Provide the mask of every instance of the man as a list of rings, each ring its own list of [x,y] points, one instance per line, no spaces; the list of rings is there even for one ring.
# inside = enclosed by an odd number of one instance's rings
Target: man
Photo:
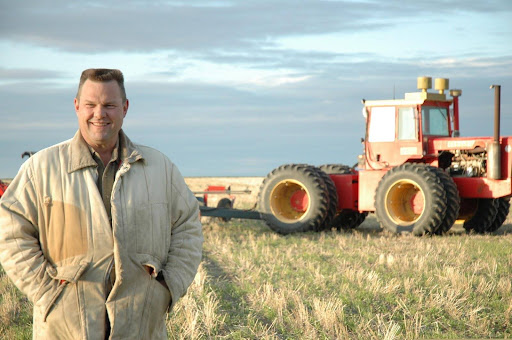
[[[82,74],[74,104],[80,129],[72,139],[40,151],[26,161],[0,201],[0,261],[5,271],[19,288],[34,303],[33,338],[41,339],[166,339],[165,314],[186,292],[195,275],[201,258],[202,234],[197,201],[186,185],[176,166],[166,157],[156,150],[132,143],[121,129],[129,104],[125,92],[123,75],[119,70],[99,69],[87,69]]]

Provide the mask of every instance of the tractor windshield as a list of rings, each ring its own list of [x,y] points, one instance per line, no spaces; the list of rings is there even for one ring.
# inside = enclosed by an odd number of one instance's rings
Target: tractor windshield
[[[422,119],[423,135],[449,136],[449,128],[448,123],[447,108],[436,107],[422,106]]]

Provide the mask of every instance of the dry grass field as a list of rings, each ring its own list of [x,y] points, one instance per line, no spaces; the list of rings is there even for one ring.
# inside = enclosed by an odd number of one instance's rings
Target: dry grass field
[[[285,236],[276,234],[259,221],[236,220],[221,222],[213,218],[203,218],[205,240],[203,258],[199,271],[188,293],[168,316],[169,339],[415,339],[512,338],[512,214],[503,226],[493,235],[466,235],[458,225],[450,235],[439,237],[396,236],[380,229],[379,224],[372,215],[356,231],[294,234]],[[31,335],[31,304],[15,289],[0,268],[0,339],[29,339]],[[193,191],[202,191],[209,185],[231,185],[232,190],[256,189],[263,178],[203,178],[186,180]],[[237,195],[234,207],[247,208],[253,205],[258,189],[249,195]]]

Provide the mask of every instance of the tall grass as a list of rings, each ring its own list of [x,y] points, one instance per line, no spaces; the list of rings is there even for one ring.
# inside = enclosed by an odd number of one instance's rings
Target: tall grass
[[[2,268],[0,266],[0,339],[29,339],[32,335],[31,323],[32,311],[32,305],[25,296],[24,297],[8,278]]]
[[[210,222],[204,225],[205,242],[203,259],[197,275],[186,296],[178,302],[168,318],[167,325],[170,339],[200,339],[217,338],[240,339],[371,339],[464,338],[512,338],[512,220],[509,218],[498,234],[481,236],[458,233],[441,237],[396,236],[376,228],[362,229],[347,233],[309,233],[284,236],[275,234],[260,222],[235,220],[227,223]],[[30,305],[7,280],[2,271],[0,286],[2,297],[0,303],[0,338],[30,338]]]
[[[321,339],[508,338],[512,336],[512,225],[503,226],[498,235],[467,235],[461,232],[441,237],[395,236],[379,230],[363,230],[350,233],[311,233],[283,236],[273,233],[260,223],[241,221],[224,224],[212,223],[205,225],[205,248],[203,261],[196,281],[189,290],[189,294],[169,316],[168,325],[171,339],[206,338]]]

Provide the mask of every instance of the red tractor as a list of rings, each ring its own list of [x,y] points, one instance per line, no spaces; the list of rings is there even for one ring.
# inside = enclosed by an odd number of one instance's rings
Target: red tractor
[[[435,88],[439,93],[427,92],[431,87],[432,79],[428,77],[419,77],[418,84],[419,92],[405,94],[405,99],[389,100],[363,101],[366,121],[366,135],[364,139],[364,154],[360,155],[357,167],[352,168],[334,164],[317,167],[304,164],[290,164],[280,166],[267,175],[261,186],[259,196],[259,212],[271,229],[283,234],[302,231],[319,231],[333,228],[342,229],[352,229],[361,224],[369,212],[374,212],[384,228],[393,232],[411,232],[416,235],[446,233],[457,220],[463,220],[465,229],[469,232],[486,233],[495,231],[502,225],[508,214],[512,192],[512,137],[499,137],[500,109],[500,86],[495,85],[495,116],[494,137],[460,137],[458,100],[461,90],[450,90],[451,99],[447,98],[448,79],[435,79]]]

